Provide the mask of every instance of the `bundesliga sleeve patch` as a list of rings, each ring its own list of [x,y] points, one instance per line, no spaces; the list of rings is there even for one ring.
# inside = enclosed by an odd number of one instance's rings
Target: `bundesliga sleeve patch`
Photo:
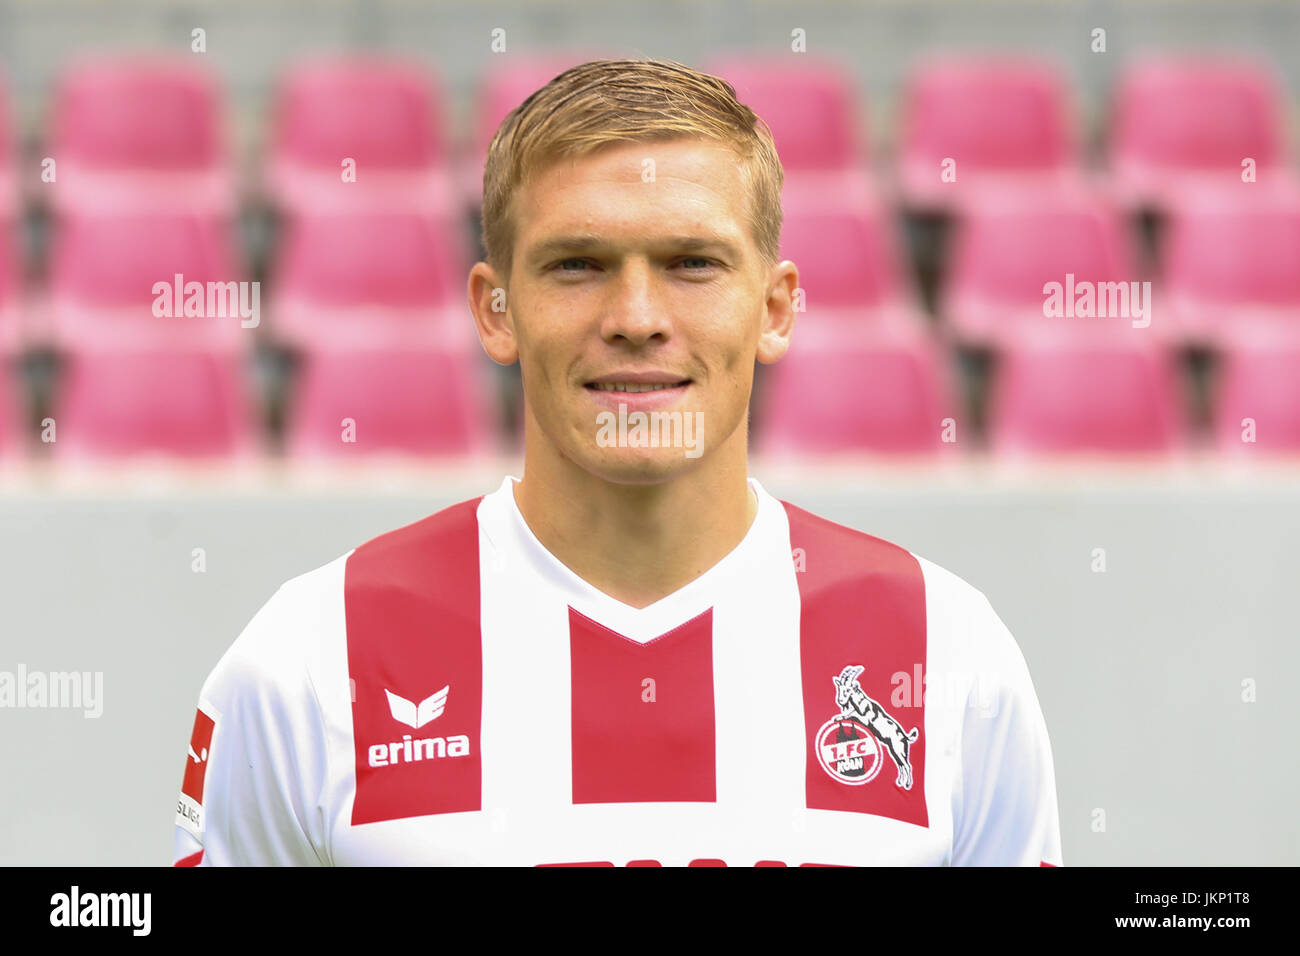
[[[178,799],[176,823],[198,838],[202,836],[202,810],[205,776],[216,723],[215,719],[200,707],[197,711],[189,745],[185,770],[180,795]]]

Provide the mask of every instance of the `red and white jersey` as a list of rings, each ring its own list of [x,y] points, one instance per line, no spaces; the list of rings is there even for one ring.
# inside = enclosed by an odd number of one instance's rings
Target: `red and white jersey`
[[[508,477],[496,492],[458,504],[374,540],[280,587],[221,659],[202,688],[178,808],[173,859],[175,864],[494,865],[1062,865],[1050,740],[1023,655],[985,597],[962,579],[906,550],[775,499],[751,478],[760,507],[742,543],[700,577],[646,608],[633,608],[595,589],[547,551],[522,519]]]

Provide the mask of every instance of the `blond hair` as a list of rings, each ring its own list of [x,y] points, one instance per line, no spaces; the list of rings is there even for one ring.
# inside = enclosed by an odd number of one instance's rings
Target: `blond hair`
[[[746,217],[757,248],[768,266],[778,262],[782,219],[781,198],[784,176],[769,127],[748,107],[739,102],[731,83],[676,62],[646,58],[589,61],[566,70],[529,96],[505,117],[488,147],[483,181],[482,240],[488,263],[507,276],[511,268],[515,235],[510,200],[520,187],[543,168],[558,159],[585,155],[614,142],[650,142],[700,136],[720,142],[736,151],[749,199]]]

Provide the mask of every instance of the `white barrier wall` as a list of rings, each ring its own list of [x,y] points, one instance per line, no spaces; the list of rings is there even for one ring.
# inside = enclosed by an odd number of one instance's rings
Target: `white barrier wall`
[[[1294,685],[1300,670],[1300,619],[1295,598],[1300,572],[1300,472],[1077,472],[1029,477],[967,469],[948,475],[817,470],[815,477],[757,465],[752,471],[773,493],[832,519],[890,539],[957,572],[985,592],[1017,638],[1029,664],[1054,744],[1066,865],[1300,864],[1300,773],[1294,736],[1300,717]],[[30,476],[0,481],[0,670],[102,674],[101,716],[70,709],[0,709],[0,864],[164,864],[169,862],[173,813],[199,686],[218,657],[280,583],[379,533],[493,488],[518,465],[447,474],[389,474],[349,483],[312,483],[283,476],[167,481],[134,477],[71,483]],[[195,572],[197,548],[207,569]]]

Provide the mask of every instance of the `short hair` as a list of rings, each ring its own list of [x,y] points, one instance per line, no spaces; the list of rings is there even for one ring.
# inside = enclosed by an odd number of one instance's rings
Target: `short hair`
[[[716,140],[736,152],[749,200],[746,219],[756,246],[768,265],[778,262],[782,219],[781,196],[784,174],[769,127],[747,106],[741,104],[731,83],[674,61],[643,58],[590,61],[565,70],[529,96],[503,119],[488,148],[483,178],[482,241],[488,263],[507,275],[511,269],[515,237],[510,198],[533,176],[557,159],[586,155],[615,142],[652,142],[698,137]]]

